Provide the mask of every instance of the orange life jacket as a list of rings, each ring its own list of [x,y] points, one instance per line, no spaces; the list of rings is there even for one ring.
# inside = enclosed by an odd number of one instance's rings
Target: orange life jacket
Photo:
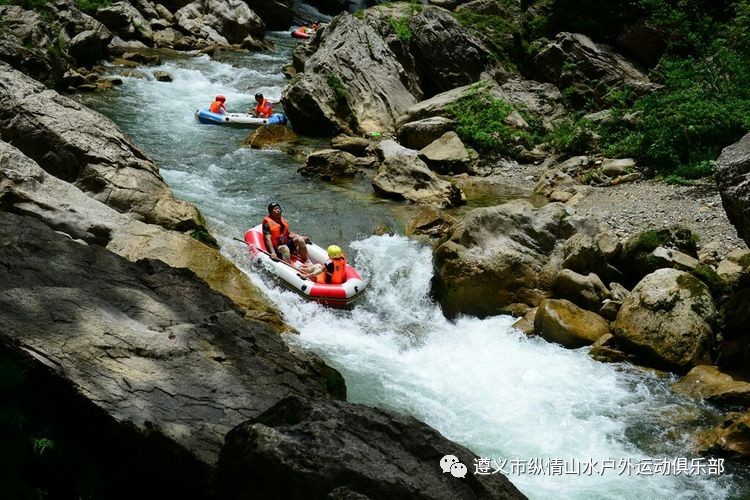
[[[255,108],[255,112],[258,117],[268,118],[272,116],[273,110],[270,104],[265,97],[261,102],[257,104]]]
[[[328,260],[333,264],[333,271],[329,273],[325,273],[327,282],[333,284],[340,284],[346,282],[346,259],[344,256],[339,258],[332,259]]]
[[[210,111],[213,113],[222,113],[226,111],[225,105],[223,102],[214,100],[211,104],[210,107]]]
[[[267,223],[271,233],[271,238],[272,244],[275,248],[281,245],[287,244],[289,237],[289,226],[287,221],[282,216],[281,223],[276,222],[272,217],[268,216],[263,219],[263,223]],[[266,249],[270,252],[271,249]]]

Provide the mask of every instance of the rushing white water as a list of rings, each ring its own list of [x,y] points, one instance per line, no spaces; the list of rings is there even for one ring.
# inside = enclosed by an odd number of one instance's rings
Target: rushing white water
[[[373,198],[365,181],[334,186],[302,178],[296,171],[298,164],[285,153],[244,149],[238,145],[248,132],[195,123],[192,112],[207,105],[217,92],[226,95],[229,110],[247,108],[258,90],[277,100],[285,83],[278,68],[289,61],[292,43],[286,32],[273,35],[279,49],[275,54],[229,55],[217,62],[202,56],[167,61],[161,68],[174,75],[171,83],[126,78],[123,86],[109,95],[86,97],[87,103],[112,117],[156,162],[177,195],[198,205],[222,243],[224,253],[234,260],[283,312],[286,320],[300,331],[287,340],[318,353],[345,376],[350,400],[414,415],[449,438],[494,461],[493,468],[515,458],[526,464],[535,459],[571,467],[588,461],[596,464],[592,473],[511,474],[509,479],[531,498],[742,498],[746,492],[735,475],[640,475],[622,470],[629,463],[635,467],[647,458],[659,461],[693,457],[689,450],[690,436],[698,424],[709,424],[716,412],[670,393],[671,379],[622,364],[604,364],[590,360],[586,349],[570,350],[512,331],[510,317],[446,319],[428,294],[432,269],[430,248],[399,235],[370,236],[374,226],[400,227],[392,211],[400,205]],[[274,284],[250,265],[244,247],[232,241],[265,214],[265,206],[271,200],[280,200],[293,228],[325,244],[340,243],[371,285],[361,304],[352,311],[335,311],[307,302]],[[607,460],[613,460],[613,469],[600,473]],[[510,462],[502,468],[511,473]],[[467,464],[472,473],[476,464]]]

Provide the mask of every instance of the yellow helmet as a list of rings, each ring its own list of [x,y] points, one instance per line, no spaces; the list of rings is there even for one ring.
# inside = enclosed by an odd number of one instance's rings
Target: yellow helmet
[[[336,245],[331,245],[327,248],[327,252],[330,258],[340,258],[342,255],[342,251],[340,247]]]

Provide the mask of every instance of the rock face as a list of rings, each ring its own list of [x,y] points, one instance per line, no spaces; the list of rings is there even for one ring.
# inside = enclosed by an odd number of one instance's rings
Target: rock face
[[[708,453],[731,457],[739,457],[747,459],[750,455],[750,410],[743,413],[735,412],[728,414],[720,424],[712,430],[700,436],[700,448]]]
[[[381,37],[371,26],[345,13],[336,17],[314,43],[319,43],[318,50],[304,61],[304,72],[295,76],[283,92],[282,101],[286,112],[295,129],[307,135],[330,135],[340,131],[352,135],[376,131],[389,132],[394,131],[396,118],[417,101],[404,84],[405,72]]]
[[[492,58],[489,52],[480,41],[469,35],[450,13],[444,9],[429,6],[409,19],[409,27],[413,34],[411,42],[411,51],[416,62],[425,95],[429,96],[455,88],[476,82]]]
[[[739,141],[723,150],[716,163],[716,177],[723,205],[729,219],[736,229],[738,234],[750,247],[750,134],[747,134]]]
[[[245,274],[240,271],[218,251],[187,235],[137,221],[87,196],[75,187],[48,174],[32,160],[26,157],[18,150],[0,140],[0,203],[4,209],[33,217],[77,240],[102,246],[132,261],[143,259],[158,259],[173,267],[190,269],[213,289],[232,299],[248,318],[265,322],[272,328],[280,331],[286,329],[277,310],[270,306],[260,290],[251,283]]]
[[[4,61],[17,69],[51,85],[59,84],[62,80],[62,76],[67,68],[67,64],[64,58],[53,57],[49,49],[58,47],[50,29],[49,23],[39,13],[14,5],[0,5],[0,17],[2,24],[0,31],[0,61]]]
[[[715,404],[732,405],[741,405],[750,408],[750,383],[736,380],[729,375],[721,372],[716,366],[701,365],[692,369],[678,382],[672,385],[672,389],[677,393],[705,400]]]
[[[432,170],[441,174],[453,174],[465,172],[469,169],[471,159],[464,144],[455,132],[449,131],[425,147],[421,150],[419,156],[428,166]]]
[[[257,14],[266,26],[266,30],[285,30],[294,23],[294,17],[293,2],[290,0],[282,0],[260,1],[256,0],[249,4],[250,8]]]
[[[476,458],[470,451],[445,439],[435,430],[411,417],[391,414],[375,408],[323,400],[311,402],[290,396],[258,417],[239,426],[229,434],[219,461],[218,488],[219,497],[229,500],[247,498],[248,492],[267,498],[395,498],[438,499],[500,498],[509,499],[525,498],[506,478],[499,475],[475,475],[470,472],[461,480],[441,471],[440,460],[446,453],[454,456],[470,469]]]
[[[660,269],[642,279],[624,301],[613,327],[613,332],[619,343],[648,363],[664,368],[683,372],[710,359],[709,354],[714,342],[713,325],[716,319],[716,310],[709,291],[705,285],[688,273],[672,269]]]
[[[466,202],[460,189],[449,182],[441,179],[431,172],[424,162],[415,156],[397,155],[386,159],[381,165],[377,176],[373,179],[372,184],[377,194],[398,199],[405,199],[416,203],[437,205],[442,208],[449,208]]]
[[[534,332],[551,342],[557,343],[570,348],[576,348],[592,344],[604,335],[609,334],[609,326],[607,321],[593,312],[587,311],[566,300],[552,299],[541,302],[534,318]]]
[[[206,38],[214,42],[226,45],[242,43],[248,36],[252,38],[263,39],[265,30],[265,25],[258,15],[242,0],[198,0],[183,7],[175,13],[176,22],[181,29],[199,38]]]
[[[449,230],[447,240],[435,249],[433,256],[437,272],[432,289],[447,315],[460,313],[484,316],[506,312],[509,305],[520,303],[534,307],[549,297],[562,263],[562,243],[576,233],[597,234],[598,226],[592,220],[577,218],[560,203],[552,203],[536,210],[529,202],[517,200],[499,206],[475,209],[464,216],[462,220]]]
[[[189,271],[174,269],[156,260],[143,260],[133,263],[96,245],[87,245],[57,233],[40,221],[0,211],[0,267],[13,270],[0,282],[0,320],[4,324],[0,338],[4,345],[14,344],[49,366],[117,421],[131,425],[142,433],[155,433],[175,442],[207,464],[215,464],[226,433],[237,424],[258,415],[291,393],[307,397],[326,397],[325,385],[340,376],[331,370],[323,371],[291,354],[281,338],[262,323],[247,321],[227,298],[212,291]]]
[[[399,128],[411,122],[437,116],[448,116],[448,108],[457,101],[476,91],[477,87],[486,89],[493,98],[500,99],[512,105],[524,108],[529,113],[539,119],[545,127],[551,128],[553,122],[567,114],[560,91],[553,84],[543,83],[512,76],[501,85],[491,80],[482,80],[475,84],[455,88],[419,102],[407,109],[399,119],[397,124]]]
[[[558,34],[556,39],[539,52],[534,59],[538,74],[546,81],[555,83],[560,89],[577,85],[587,88],[587,92],[598,95],[608,92],[612,87],[625,86],[642,95],[657,88],[640,69],[606,45],[596,43],[586,36],[581,34],[563,32]]]
[[[203,225],[202,218],[194,206],[174,198],[170,190],[159,174],[158,167],[130,142],[109,119],[62,96],[0,62],[0,94],[5,104],[0,111],[0,138],[12,143],[26,155],[39,163],[52,175],[72,183],[91,196],[122,212],[130,213],[134,218],[179,230],[189,230]]]
[[[443,117],[437,116],[406,123],[398,128],[398,142],[409,148],[416,149],[421,149],[436,140],[447,132],[453,130],[456,125],[456,121]]]

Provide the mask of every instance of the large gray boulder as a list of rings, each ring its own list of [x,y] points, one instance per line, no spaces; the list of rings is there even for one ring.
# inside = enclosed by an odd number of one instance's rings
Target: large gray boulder
[[[265,25],[259,16],[242,0],[197,0],[176,11],[175,16],[177,25],[187,33],[200,38],[205,38],[220,44],[240,44],[249,37],[262,40],[265,32]]]
[[[78,66],[90,66],[107,57],[107,47],[112,38],[112,33],[100,22],[91,16],[80,11],[72,0],[55,0],[46,6],[56,17],[56,22],[61,28],[58,35],[63,46],[67,48],[67,52],[73,59]]]
[[[708,288],[699,280],[686,272],[665,268],[651,273],[640,281],[624,301],[613,326],[613,332],[618,342],[629,351],[639,356],[645,363],[667,369],[684,372],[695,366],[710,361],[710,351],[714,344],[714,334],[713,330],[717,315],[715,306]]]
[[[734,144],[727,147],[723,150],[716,163],[716,178],[723,205],[729,219],[736,229],[738,234],[750,247],[750,134],[747,134]]]
[[[507,312],[512,304],[536,306],[551,295],[555,280],[562,267],[563,253],[562,243],[577,233],[596,234],[600,228],[593,220],[580,218],[562,204],[552,203],[536,210],[529,201],[517,200],[498,206],[474,209],[448,230],[447,238],[435,250],[433,256],[436,269],[433,290],[447,316],[460,313],[485,316]]]
[[[52,30],[53,26],[37,12],[32,10],[26,10],[19,6],[13,5],[0,5],[0,60],[50,86],[61,86],[63,75],[68,68],[69,64]],[[52,55],[63,53],[62,57]]]
[[[153,32],[148,21],[144,17],[133,5],[126,1],[120,1],[98,8],[93,16],[115,34],[126,40],[136,39],[150,46],[153,41]]]
[[[486,498],[521,499],[525,497],[502,475],[474,475],[471,470],[477,457],[467,449],[449,441],[432,428],[409,416],[397,415],[375,408],[325,400],[307,401],[292,395],[258,417],[243,424],[230,432],[220,458],[217,479],[219,497],[227,500],[246,499],[249,491],[261,498],[326,498],[463,499]],[[469,470],[461,480],[441,470],[440,461],[446,455],[452,455]]]
[[[501,84],[491,80],[482,80],[478,83],[452,89],[424,100],[408,108],[398,119],[397,127],[400,128],[411,122],[437,116],[447,117],[451,113],[447,110],[458,101],[480,90],[487,91],[492,98],[503,100],[517,108],[523,109],[533,116],[539,119],[545,127],[551,128],[553,123],[567,114],[561,93],[554,85],[524,79],[520,77],[513,77]]]
[[[428,166],[432,170],[441,174],[456,174],[466,172],[471,165],[472,159],[462,141],[455,132],[449,131],[425,147],[420,151],[419,156]]]
[[[304,72],[295,76],[283,92],[282,97],[284,108],[295,130],[311,135],[332,135],[339,132],[355,135],[377,131],[382,132],[392,132],[395,128],[395,121],[405,110],[418,101],[404,84],[405,74],[403,68],[378,33],[366,23],[346,13],[336,17],[317,38],[318,50],[304,61]]]
[[[577,86],[587,88],[593,95],[602,96],[612,88],[623,86],[629,88],[639,95],[644,95],[658,88],[637,65],[625,58],[607,45],[594,42],[588,37],[582,34],[562,32],[558,34],[555,40],[551,42],[538,53],[534,59],[537,74],[544,80],[553,83],[562,89]]]
[[[209,467],[215,464],[226,433],[237,425],[264,412],[286,396],[329,397],[330,382],[339,381],[335,396],[344,397],[340,375],[321,364],[292,354],[281,337],[262,322],[247,321],[230,300],[213,291],[190,271],[170,268],[160,261],[145,259],[133,263],[99,246],[86,244],[59,233],[38,220],[1,211],[0,216],[0,267],[13,270],[0,280],[0,344],[37,365],[51,367],[59,383],[65,383],[111,421],[157,440],[152,446],[158,450],[158,440],[175,444]]]
[[[564,299],[550,299],[542,301],[534,317],[534,332],[548,341],[556,343],[569,348],[577,348],[592,344],[605,335],[610,333],[609,324],[604,318],[590,311],[585,310]]]
[[[672,390],[678,393],[720,405],[739,405],[750,408],[750,383],[735,379],[731,375],[721,372],[717,366],[701,365],[693,368],[679,381],[672,385]]]
[[[262,20],[265,25],[267,30],[285,30],[294,24],[295,13],[293,0],[254,0],[247,3],[252,10]]]
[[[478,81],[481,74],[493,60],[489,51],[479,40],[468,34],[448,10],[437,7],[429,6],[409,19],[409,27],[412,33],[410,48],[417,66],[425,95],[430,96],[458,87],[467,85]]]
[[[460,189],[449,182],[441,179],[431,172],[425,163],[416,156],[398,155],[386,159],[380,166],[377,176],[373,179],[372,184],[377,195],[398,199],[404,199],[415,203],[436,205],[441,208],[448,208],[465,203],[465,199]]]
[[[158,259],[175,268],[189,269],[216,291],[233,300],[248,318],[266,323],[280,332],[287,329],[276,309],[269,304],[260,290],[219,251],[209,247],[187,234],[167,230],[159,226],[142,223],[88,196],[74,186],[46,173],[38,164],[7,143],[0,141],[0,204],[7,210],[32,217],[76,240],[102,246],[133,262],[142,259]]]
[[[91,196],[122,212],[129,213],[137,219],[180,230],[189,230],[203,225],[202,218],[194,206],[176,199],[158,172],[158,167],[127,139],[111,120],[51,90],[0,62],[0,96],[5,104],[0,111],[0,138],[13,144],[27,156],[33,159],[52,175],[72,183]]]
[[[456,125],[455,120],[440,116],[436,116],[403,124],[398,128],[397,135],[399,143],[408,148],[417,149],[421,149],[444,135],[445,133],[455,129]]]

